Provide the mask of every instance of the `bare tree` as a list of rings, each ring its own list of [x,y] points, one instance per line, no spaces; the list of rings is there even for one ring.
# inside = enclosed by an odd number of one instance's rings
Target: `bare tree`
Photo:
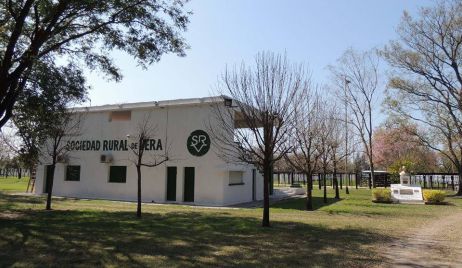
[[[334,83],[339,90],[337,95],[341,100],[347,104],[352,118],[348,120],[348,123],[353,126],[363,145],[365,153],[368,159],[371,172],[371,177],[369,187],[375,187],[372,138],[373,134],[373,111],[375,107],[379,84],[379,56],[373,51],[359,52],[352,49],[348,49],[337,62],[337,66],[330,66],[329,68],[333,75]]]
[[[41,145],[40,153],[43,157],[44,161],[49,165],[49,169],[47,171],[47,181],[46,185],[47,195],[46,210],[51,210],[51,201],[56,164],[60,162],[66,162],[70,148],[67,145],[67,138],[80,135],[81,124],[84,114],[82,113],[75,113],[70,110],[66,110],[64,111],[57,112],[48,115],[51,119],[46,123],[47,129],[42,146]]]
[[[343,146],[344,136],[345,134],[341,128],[341,124],[342,120],[339,118],[340,114],[336,108],[333,108],[330,117],[331,123],[329,129],[328,143],[332,166],[333,178],[333,185],[335,192],[335,198],[340,200],[339,186],[339,182],[337,176],[338,166],[342,159],[347,157],[348,153]]]
[[[39,146],[37,136],[29,132],[25,132],[18,128],[15,123],[14,117],[13,120],[4,127],[1,131],[1,140],[3,144],[9,147],[12,152],[14,152],[16,161],[16,166],[18,169],[18,178],[21,178],[21,168],[27,168],[29,175],[29,180],[27,192],[29,188],[33,171],[38,161],[39,153]]]
[[[142,198],[141,194],[142,184],[142,174],[141,167],[155,167],[160,165],[164,163],[169,160],[168,153],[168,147],[165,143],[165,149],[162,154],[155,153],[151,153],[153,148],[152,144],[156,143],[152,141],[156,136],[157,128],[155,124],[153,124],[152,119],[151,112],[147,112],[144,116],[143,120],[138,123],[135,134],[133,138],[137,141],[129,147],[134,156],[131,160],[136,167],[137,173],[137,209],[136,216],[141,219],[141,208],[142,204],[141,202]],[[158,146],[156,144],[156,149]]]
[[[462,76],[460,66],[462,59],[462,1],[440,1],[434,7],[421,9],[418,18],[412,18],[408,13],[404,13],[398,29],[399,40],[393,41],[382,51],[383,56],[395,70],[390,79],[387,100],[387,105],[392,114],[408,119],[415,123],[419,124],[421,130],[428,130],[413,132],[424,144],[448,158],[455,166],[459,174],[459,182],[462,186]],[[457,194],[462,196],[462,187],[460,187]]]
[[[319,159],[321,155],[318,147],[319,135],[323,119],[323,109],[326,103],[318,93],[317,91],[312,91],[308,90],[302,95],[303,99],[299,106],[295,107],[295,118],[290,140],[292,144],[290,153],[286,157],[287,162],[295,169],[303,172],[307,179],[307,189],[306,210],[312,210],[313,208],[312,202],[313,174],[317,169],[319,163]]]
[[[330,138],[330,121],[329,119],[330,115],[325,108],[322,112],[322,116],[321,123],[319,128],[318,137],[319,141],[316,143],[316,149],[319,155],[319,168],[320,174],[318,174],[319,178],[319,189],[321,189],[321,181],[322,179],[323,197],[324,203],[327,203],[327,176],[329,169],[330,162],[331,158],[330,159],[331,147],[329,146]]]
[[[269,190],[274,164],[284,156],[290,149],[288,142],[288,134],[290,130],[291,122],[294,118],[294,108],[299,100],[298,95],[307,88],[308,84],[306,73],[302,65],[293,65],[288,62],[286,56],[276,55],[272,53],[259,53],[255,58],[255,67],[248,67],[243,63],[240,68],[226,69],[221,78],[221,82],[218,86],[219,93],[230,96],[225,98],[225,105],[216,105],[214,110],[216,125],[210,124],[210,131],[220,156],[229,161],[243,162],[255,165],[263,175],[264,181],[263,189],[264,197],[264,204],[262,226],[266,227],[270,226],[269,215]]]

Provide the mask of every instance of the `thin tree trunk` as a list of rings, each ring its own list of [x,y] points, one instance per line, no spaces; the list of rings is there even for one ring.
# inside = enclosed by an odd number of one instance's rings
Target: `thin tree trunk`
[[[358,185],[358,174],[356,171],[355,176],[355,187],[357,190],[359,186]]]
[[[141,218],[141,167],[140,165],[136,165],[137,173],[137,212],[136,214],[137,218]]]
[[[339,184],[337,176],[336,165],[334,162],[333,178],[335,189],[335,199],[340,199],[339,190]]]
[[[327,194],[326,179],[326,174],[324,171],[323,176],[323,199],[324,203],[327,203]]]
[[[375,185],[375,181],[374,166],[372,158],[369,159],[370,164],[370,168],[371,180],[371,184],[370,189],[371,187],[372,185],[372,189],[373,188],[377,187]]]
[[[53,185],[55,169],[56,163],[52,163],[50,170],[51,169],[50,181],[48,182],[47,195],[46,210],[51,210],[52,194]],[[48,177],[48,174],[47,175]]]
[[[462,169],[460,169],[458,170],[459,180],[459,185],[458,190],[456,194],[458,196],[462,196]]]
[[[320,191],[321,189],[322,185],[321,187],[322,183],[321,182],[322,178],[320,173],[318,173],[318,186]]]
[[[269,185],[270,179],[269,177],[271,173],[269,169],[270,169],[270,165],[266,164],[265,163],[263,178],[264,176],[264,196],[263,209],[263,213],[262,226],[265,227],[270,227],[269,214]]]
[[[313,210],[312,199],[312,174],[310,173],[306,173],[307,185],[307,193],[306,206],[306,210]]]

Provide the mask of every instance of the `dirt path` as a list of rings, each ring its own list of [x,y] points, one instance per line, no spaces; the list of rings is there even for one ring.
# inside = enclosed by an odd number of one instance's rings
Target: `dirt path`
[[[454,210],[454,214],[436,219],[414,233],[414,235],[407,234],[401,239],[396,241],[387,247],[385,254],[385,267],[462,267],[462,211],[458,210]]]

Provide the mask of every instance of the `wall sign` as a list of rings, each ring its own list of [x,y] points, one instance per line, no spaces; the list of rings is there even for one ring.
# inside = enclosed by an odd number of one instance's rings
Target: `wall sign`
[[[68,150],[73,151],[101,151],[99,150],[108,151],[128,151],[129,148],[134,149],[138,149],[139,144],[136,142],[129,143],[126,139],[120,140],[72,140],[67,142],[67,146]],[[156,151],[163,150],[162,143],[160,139],[146,139],[140,146],[144,146],[144,150],[149,151]]]
[[[187,140],[187,146],[188,150],[192,155],[197,156],[202,156],[206,154],[209,151],[210,147],[210,138],[208,134],[205,131],[201,130],[194,130],[189,136]]]

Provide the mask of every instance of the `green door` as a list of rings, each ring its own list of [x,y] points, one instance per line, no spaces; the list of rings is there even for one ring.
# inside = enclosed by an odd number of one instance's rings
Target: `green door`
[[[167,167],[167,201],[176,201],[176,185],[177,171],[177,167]]]
[[[51,165],[47,165],[46,167],[45,176],[45,187],[43,191],[43,193],[48,193],[48,189],[49,189],[53,174],[54,171]]]
[[[185,167],[184,172],[185,172],[184,177],[184,202],[194,202],[194,190],[195,172],[195,168],[193,167]]]

